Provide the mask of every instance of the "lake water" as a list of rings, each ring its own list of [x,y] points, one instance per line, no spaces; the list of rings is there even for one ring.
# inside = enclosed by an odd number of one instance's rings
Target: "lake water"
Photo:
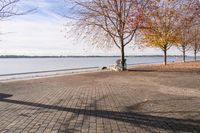
[[[37,75],[41,73],[57,72],[62,71],[66,71],[74,69],[87,68],[85,69],[92,68],[96,68],[104,66],[109,66],[115,64],[116,60],[120,58],[118,57],[67,57],[65,58],[0,58],[0,79],[4,79],[4,77],[9,78],[14,75],[24,75],[28,74]],[[127,57],[127,65],[140,64],[155,63],[159,63],[163,62],[163,57]],[[175,61],[181,61],[183,57],[168,57],[168,61],[170,62]],[[187,57],[187,60],[191,60],[194,58],[192,57]]]

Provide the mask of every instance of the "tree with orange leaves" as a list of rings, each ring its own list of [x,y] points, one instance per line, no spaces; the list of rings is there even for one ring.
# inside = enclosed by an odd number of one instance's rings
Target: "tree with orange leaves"
[[[176,18],[177,18],[176,5],[176,1],[164,0],[166,1],[160,1],[157,6],[157,9],[152,12],[148,17],[144,23],[143,27],[140,31],[141,36],[140,37],[139,42],[143,45],[150,47],[153,47],[161,49],[164,53],[164,63],[166,66],[167,62],[167,52],[170,48],[172,45],[176,45],[178,43],[178,39],[179,39],[177,36],[176,28],[178,24]]]

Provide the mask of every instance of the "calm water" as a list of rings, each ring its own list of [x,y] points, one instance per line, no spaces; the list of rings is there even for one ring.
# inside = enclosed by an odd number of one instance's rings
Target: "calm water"
[[[45,72],[59,70],[75,69],[92,67],[96,67],[109,66],[115,64],[116,60],[120,57],[68,57],[66,58],[0,58],[0,78],[7,76],[12,76],[12,74],[29,73],[41,72]],[[155,63],[159,63],[163,62],[163,57],[127,57],[127,64],[138,64]],[[180,57],[170,57],[169,56],[168,61],[180,61],[183,59]],[[187,60],[191,60],[194,58],[190,57],[187,57]]]

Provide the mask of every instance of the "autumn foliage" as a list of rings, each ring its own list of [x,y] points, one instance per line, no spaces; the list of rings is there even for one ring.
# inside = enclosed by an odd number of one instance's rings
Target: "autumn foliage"
[[[164,58],[165,66],[167,63],[167,52],[170,48],[172,46],[177,46],[183,53],[183,59],[185,62],[185,55],[186,51],[190,49],[192,45],[194,48],[193,42],[197,36],[198,35],[193,35],[194,30],[194,26],[199,26],[198,20],[199,18],[199,2],[196,0],[188,1],[190,0],[164,0],[158,2],[157,9],[155,10],[149,15],[144,23],[144,26],[140,30],[141,35],[139,40],[141,44],[150,47],[160,48],[164,53]],[[198,47],[197,41],[195,46],[196,47]],[[195,34],[199,34],[199,32]]]
[[[164,58],[165,66],[167,63],[167,51],[173,46],[178,47],[183,53],[184,57],[187,50],[194,49],[196,54],[199,50],[199,30],[195,30],[195,27],[199,27],[200,20],[200,4],[199,0],[70,0],[74,5],[74,12],[73,17],[75,21],[76,30],[80,34],[86,38],[88,37],[91,41],[97,40],[96,45],[101,46],[113,46],[113,44],[120,49],[122,66],[124,66],[125,56],[125,46],[129,44],[140,44],[144,47],[151,47],[158,48],[162,50],[164,54]],[[138,42],[133,41],[137,34],[137,39],[135,40]]]

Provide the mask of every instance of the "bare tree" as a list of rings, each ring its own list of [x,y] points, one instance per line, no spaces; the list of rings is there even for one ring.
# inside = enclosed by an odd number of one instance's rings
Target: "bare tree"
[[[0,0],[0,20],[4,20],[3,19],[18,15],[24,15],[31,12],[35,11],[37,9],[32,9],[25,11],[21,11],[17,8],[17,4],[22,0]]]
[[[190,50],[192,41],[193,41],[191,37],[191,29],[193,25],[192,20],[192,18],[188,18],[189,17],[185,18],[180,18],[181,20],[179,24],[180,24],[180,26],[177,31],[178,34],[177,34],[179,37],[179,39],[177,47],[183,54],[183,62],[187,61],[186,60],[186,52]]]
[[[194,59],[196,62],[197,58],[197,53],[200,52],[200,29],[198,25],[192,28],[192,32],[189,34],[191,34],[191,38],[192,42],[190,45],[191,45],[191,48],[194,52]]]
[[[197,59],[197,53],[200,52],[200,1],[198,0],[194,0],[193,8],[192,8],[195,15],[195,17],[193,21],[192,39],[193,41],[191,45],[194,52],[195,62]]]
[[[180,51],[183,52],[183,60],[185,63],[186,52],[189,51],[192,45],[191,45],[194,40],[194,31],[191,31],[198,25],[197,21],[199,18],[199,1],[197,0],[185,0],[180,3],[179,4],[177,11],[178,15],[177,20],[179,23],[179,25],[177,31],[179,38],[179,44],[177,46]]]
[[[149,10],[153,9],[153,4],[154,4],[153,0],[72,0],[74,7],[74,11],[71,17],[75,21],[76,31],[78,31],[81,36],[88,37],[92,40],[98,40],[97,45],[102,44],[100,45],[107,46],[113,46],[114,43],[120,50],[121,54],[121,58],[122,70],[124,70],[125,58],[125,49],[124,51],[125,46],[131,43],[134,37],[136,32],[140,27],[144,21],[145,17],[149,11]],[[70,1],[65,1],[68,2]]]
[[[0,19],[2,19],[7,18],[12,16],[17,15],[19,14],[17,9],[16,8],[16,4],[21,0],[1,0],[0,3]]]

